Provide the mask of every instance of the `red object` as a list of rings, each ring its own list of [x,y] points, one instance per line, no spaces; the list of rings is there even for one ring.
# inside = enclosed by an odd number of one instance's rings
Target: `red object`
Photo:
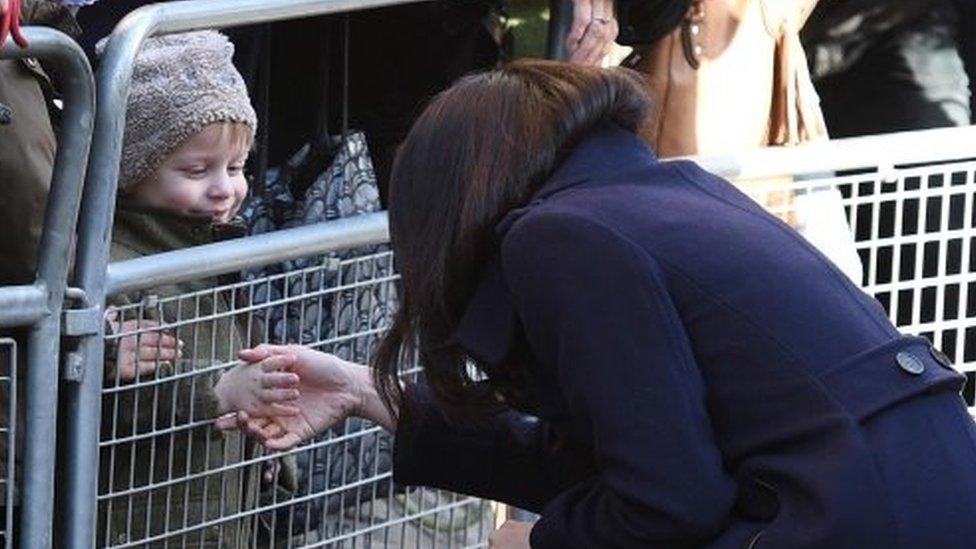
[[[0,17],[0,49],[5,42],[8,35],[12,36],[15,43],[21,47],[27,47],[28,43],[21,31],[20,20],[21,4],[21,0],[9,0],[8,9]]]

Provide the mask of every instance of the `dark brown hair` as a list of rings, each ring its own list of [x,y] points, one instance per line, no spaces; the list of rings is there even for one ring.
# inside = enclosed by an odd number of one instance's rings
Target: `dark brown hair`
[[[638,75],[623,68],[598,69],[540,60],[524,60],[493,71],[466,76],[433,99],[416,122],[398,151],[391,174],[389,216],[392,243],[400,276],[399,310],[377,353],[373,378],[386,405],[396,411],[403,396],[397,380],[400,362],[418,351],[428,384],[438,400],[446,409],[476,417],[499,403],[498,395],[506,394],[505,381],[519,376],[494,376],[489,385],[477,382],[463,350],[450,339],[480,278],[480,271],[499,249],[494,226],[509,211],[526,203],[582,135],[608,121],[634,132],[647,114],[649,103]]]

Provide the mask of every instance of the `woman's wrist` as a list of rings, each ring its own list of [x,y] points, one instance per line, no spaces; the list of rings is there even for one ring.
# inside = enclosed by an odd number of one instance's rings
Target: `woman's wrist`
[[[396,431],[396,423],[390,412],[383,403],[374,384],[370,368],[360,365],[350,363],[350,375],[352,382],[351,391],[355,398],[355,405],[353,411],[353,415],[364,418],[383,427],[392,433]]]

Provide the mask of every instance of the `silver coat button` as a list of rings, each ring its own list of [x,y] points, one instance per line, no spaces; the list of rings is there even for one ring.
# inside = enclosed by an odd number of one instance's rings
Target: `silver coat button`
[[[925,369],[924,362],[912,353],[905,351],[897,353],[896,357],[896,361],[901,369],[906,372],[913,375],[919,375],[923,373]]]
[[[933,346],[930,348],[930,352],[933,358],[942,366],[947,369],[953,369],[952,361],[945,353]]]

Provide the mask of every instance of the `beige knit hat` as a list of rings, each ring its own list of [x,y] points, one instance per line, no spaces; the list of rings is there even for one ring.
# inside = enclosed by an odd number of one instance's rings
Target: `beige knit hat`
[[[161,36],[147,39],[135,60],[127,109],[120,169],[119,190],[123,190],[147,177],[186,139],[211,124],[219,122],[237,122],[249,126],[253,137],[257,122],[243,78],[232,64],[233,46],[225,36],[214,30]]]

